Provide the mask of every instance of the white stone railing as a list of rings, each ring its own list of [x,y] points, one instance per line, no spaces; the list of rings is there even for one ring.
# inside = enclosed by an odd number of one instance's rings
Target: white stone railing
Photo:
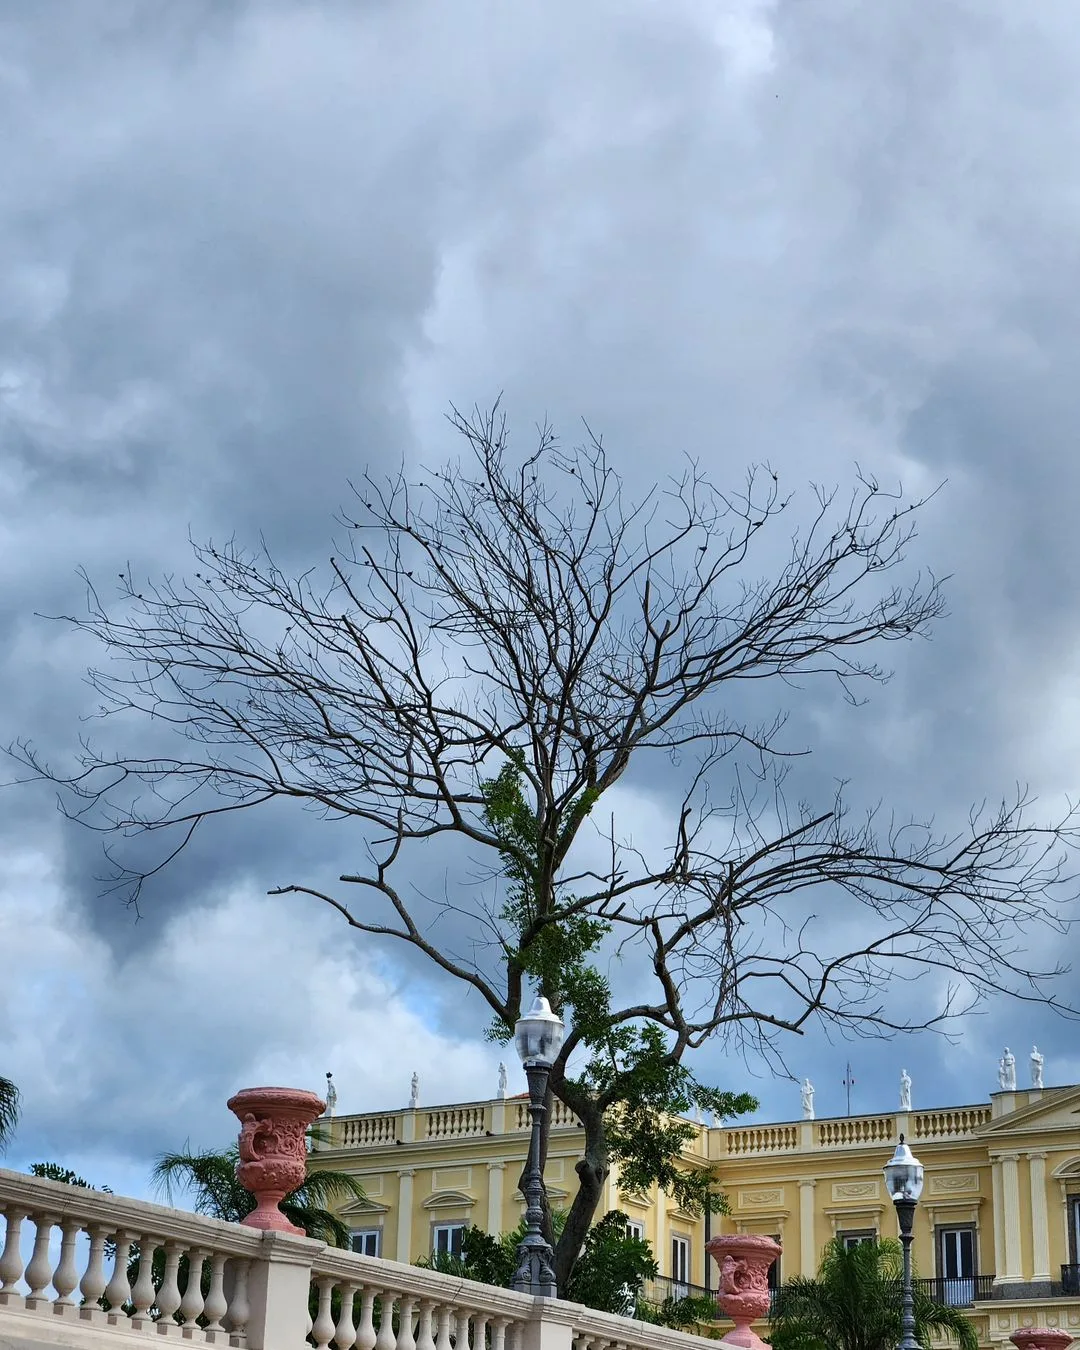
[[[830,1148],[847,1145],[882,1144],[895,1141],[896,1134],[894,1117],[887,1116],[848,1117],[818,1122],[817,1139],[819,1147]]]
[[[0,1170],[0,1208],[6,1220],[0,1266],[0,1345],[96,1350],[161,1339],[255,1350],[491,1350],[710,1350],[711,1341],[556,1300],[540,1299],[406,1265],[331,1248],[305,1237],[259,1231],[164,1207]]]
[[[249,1275],[255,1258],[264,1258],[265,1245],[258,1231],[87,1189],[0,1170],[0,1204],[6,1221],[0,1263],[0,1324],[6,1312],[45,1316],[54,1327],[108,1328],[157,1336],[170,1334],[195,1343],[245,1345],[250,1310]],[[153,1253],[162,1252],[155,1273]]]

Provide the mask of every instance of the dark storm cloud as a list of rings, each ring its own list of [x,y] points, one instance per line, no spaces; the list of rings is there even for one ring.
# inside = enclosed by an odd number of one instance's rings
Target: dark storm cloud
[[[0,4],[0,182],[0,567],[4,737],[28,733],[57,757],[67,753],[90,705],[80,674],[95,654],[32,616],[79,607],[78,564],[108,585],[129,560],[138,575],[187,568],[187,535],[266,539],[291,567],[324,560],[346,480],[364,465],[427,462],[453,452],[442,411],[505,393],[519,445],[546,414],[570,440],[585,415],[635,488],[690,452],[722,482],[739,481],[748,461],[770,458],[788,484],[849,482],[854,461],[917,494],[950,480],[927,509],[913,561],[951,574],[950,611],[932,643],[887,652],[897,678],[856,711],[819,686],[789,692],[791,741],[818,747],[798,781],[813,799],[850,777],[853,797],[953,819],[1022,779],[1051,798],[1071,789],[1080,728],[1070,675],[1077,671],[1076,378],[1079,206],[1070,179],[1080,148],[1080,44],[1071,0],[1042,5],[1034,17],[1005,0],[919,6],[698,0],[620,3],[218,3],[130,4]],[[180,941],[166,923],[210,900],[292,879],[322,883],[357,861],[356,835],[291,812],[221,825],[160,881],[142,924],[97,894],[97,840],[55,826],[48,794],[3,794],[7,839],[58,865],[64,901],[80,900],[93,933],[153,964]],[[918,1099],[953,1092],[945,1057],[926,1044],[868,1058],[859,1079],[890,1095],[902,1062],[914,1073]],[[965,1033],[973,1093],[992,1083],[991,1039],[1013,1027],[1064,1054],[1062,1031],[1003,1009]],[[816,1040],[801,1054],[838,1085],[846,1053]],[[440,1015],[475,1036],[483,1015],[448,1001]],[[133,1150],[158,1127],[131,1101]],[[666,803],[676,778],[658,769],[642,787]],[[266,908],[278,923],[316,924],[309,911]],[[419,880],[435,892],[446,877],[434,859]],[[21,894],[34,884],[29,863],[12,883]],[[718,1077],[745,1072],[711,1056]]]

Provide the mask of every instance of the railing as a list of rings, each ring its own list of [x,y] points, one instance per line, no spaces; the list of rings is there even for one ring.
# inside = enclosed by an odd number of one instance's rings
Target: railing
[[[167,1333],[195,1343],[245,1345],[250,1310],[248,1286],[252,1262],[266,1253],[261,1234],[255,1230],[60,1183],[0,1171],[0,1203],[6,1222],[0,1265],[0,1321],[5,1311],[40,1314],[95,1328],[115,1327],[156,1336]],[[24,1240],[33,1232],[31,1253],[24,1266]],[[61,1234],[57,1253],[53,1241],[55,1229]]]
[[[0,1345],[63,1346],[76,1350],[107,1350],[110,1336],[130,1347],[139,1339],[237,1347],[242,1350],[408,1350],[539,1350],[713,1350],[704,1339],[558,1300],[541,1299],[407,1265],[331,1248],[303,1236],[258,1230],[51,1181],[0,1170],[0,1207],[5,1219],[0,1268]]]
[[[642,1295],[649,1304],[660,1305],[669,1299],[675,1301],[688,1298],[713,1300],[714,1305],[713,1317],[719,1317],[723,1315],[715,1307],[715,1291],[708,1290],[701,1286],[675,1280],[669,1277],[658,1276],[644,1280]]]
[[[425,1139],[436,1139],[472,1137],[487,1133],[486,1112],[484,1105],[475,1105],[428,1111],[426,1115],[426,1126]]]
[[[1062,1264],[1061,1269],[1061,1280],[1062,1294],[1068,1296],[1080,1296],[1080,1264]]]
[[[395,1143],[398,1137],[398,1117],[394,1114],[371,1116],[343,1117],[338,1124],[338,1146],[343,1147],[363,1148]]]
[[[917,1278],[913,1283],[926,1292],[936,1303],[950,1307],[968,1307],[977,1302],[991,1299],[994,1275],[973,1275],[966,1277],[949,1277]]]
[[[874,1144],[894,1141],[895,1131],[894,1118],[890,1116],[870,1116],[842,1118],[820,1122],[818,1128],[818,1143],[820,1147],[832,1147],[856,1144]]]
[[[551,1124],[552,1128],[575,1127],[580,1127],[580,1122],[572,1111],[561,1101],[553,1098]],[[527,1130],[531,1127],[531,1119],[527,1102],[517,1101],[516,1106],[516,1118],[515,1127],[518,1131]]]
[[[798,1126],[792,1124],[743,1127],[725,1130],[728,1156],[747,1156],[797,1150],[799,1140]]]
[[[914,1123],[914,1139],[942,1139],[969,1136],[991,1119],[991,1109],[987,1107],[970,1107],[936,1111],[916,1113]]]

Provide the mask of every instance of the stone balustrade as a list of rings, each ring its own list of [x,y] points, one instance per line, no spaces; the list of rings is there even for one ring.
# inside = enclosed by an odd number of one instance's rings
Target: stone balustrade
[[[169,1208],[0,1170],[0,1207],[5,1223],[0,1259],[0,1345],[29,1350],[66,1346],[66,1350],[109,1350],[153,1338],[255,1350],[484,1350],[708,1350],[711,1341],[556,1300],[540,1299],[411,1266],[328,1247],[305,1237],[229,1224]]]
[[[993,1114],[990,1106],[977,1106],[915,1113],[913,1135],[914,1139],[946,1139],[972,1136],[975,1130],[989,1123]]]

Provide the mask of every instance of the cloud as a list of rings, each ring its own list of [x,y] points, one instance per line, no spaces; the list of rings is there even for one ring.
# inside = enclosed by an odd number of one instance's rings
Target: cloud
[[[629,0],[358,4],[337,0],[82,6],[0,3],[0,168],[7,192],[0,216],[0,735],[30,735],[53,757],[67,756],[93,707],[80,676],[96,654],[34,615],[78,609],[80,564],[107,588],[121,567],[154,576],[188,567],[187,536],[267,540],[288,568],[324,561],[347,480],[367,465],[432,464],[455,452],[444,409],[504,397],[520,445],[546,415],[572,440],[586,417],[634,489],[691,453],[722,483],[767,457],[789,484],[849,482],[854,462],[919,494],[948,483],[926,508],[912,563],[949,574],[950,615],[930,642],[888,652],[897,676],[857,711],[821,687],[782,691],[792,741],[815,745],[799,787],[814,799],[848,777],[854,799],[962,821],[970,804],[1027,780],[1052,810],[1075,782],[1077,574],[1076,204],[1069,173],[1080,139],[1074,4],[1052,0],[1021,20],[1010,0],[943,0],[930,26],[917,9],[829,0]],[[356,831],[281,812],[218,829],[161,879],[141,922],[98,894],[99,841],[56,823],[49,793],[5,790],[0,798],[8,875],[0,919],[20,980],[4,1003],[29,1111],[21,1138],[125,1166],[189,1135],[215,1142],[231,1129],[222,1101],[245,1075],[271,1071],[315,1084],[333,1066],[346,1107],[403,1100],[408,1074],[382,1062],[384,1020],[431,1052],[431,1092],[458,1098],[482,1089],[495,1058],[477,1039],[485,1018],[399,953],[345,941],[327,914],[260,898],[280,881],[332,882],[362,848]],[[915,1077],[917,1100],[979,1097],[993,1085],[998,1043],[1037,1040],[1048,1052],[1048,1083],[1079,1073],[1066,1028],[1027,1007],[1002,1006],[965,1025],[960,1046],[834,1047],[817,1033],[792,1048],[793,1067],[817,1077],[823,1113],[851,1055],[866,1109],[889,1100],[902,1063]],[[676,799],[668,770],[627,781],[628,829],[644,843]],[[291,958],[291,979],[240,998],[245,963]],[[794,1086],[760,1081],[766,1112],[798,1113]],[[728,1085],[750,1071],[713,1048],[700,1063]],[[440,856],[416,876],[425,887],[456,879]]]

